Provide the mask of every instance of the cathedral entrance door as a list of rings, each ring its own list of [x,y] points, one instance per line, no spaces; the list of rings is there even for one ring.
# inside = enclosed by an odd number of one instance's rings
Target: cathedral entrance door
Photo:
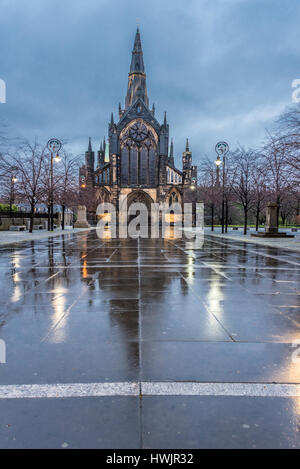
[[[128,215],[127,219],[128,223],[132,220],[140,215],[140,210],[135,211],[136,207],[131,208],[134,209],[134,213],[130,213],[130,207],[134,204],[141,204],[141,210],[145,211],[141,217],[147,223],[149,228],[151,227],[151,204],[153,203],[153,199],[145,192],[141,190],[137,190],[130,193],[127,199],[127,205]]]

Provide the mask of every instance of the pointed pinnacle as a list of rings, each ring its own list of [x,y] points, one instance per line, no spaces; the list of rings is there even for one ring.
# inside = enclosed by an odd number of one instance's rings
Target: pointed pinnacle
[[[141,52],[142,49],[141,42],[139,27],[137,27],[136,35],[135,38],[133,51],[136,52]]]
[[[170,157],[173,157],[174,150],[173,139],[171,139],[170,155]]]
[[[90,152],[92,152],[91,137],[89,137],[89,141],[88,150]]]

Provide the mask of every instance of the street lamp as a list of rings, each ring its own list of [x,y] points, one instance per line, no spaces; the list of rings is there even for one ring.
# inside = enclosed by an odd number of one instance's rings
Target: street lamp
[[[15,184],[18,180],[15,174],[15,171],[17,171],[17,168],[15,167],[12,168],[12,173],[10,179],[10,216],[11,216],[12,211],[12,207],[14,203],[15,195]]]
[[[229,146],[227,142],[221,141],[221,142],[216,143],[215,150],[217,154],[217,158],[215,162],[217,166],[218,170],[221,164],[223,164],[223,168],[222,187],[222,233],[224,233],[225,219],[225,186],[226,156],[229,150]],[[222,160],[221,162],[220,156],[222,156]],[[227,213],[227,209],[226,207],[226,211]],[[227,228],[227,223],[226,226]]]
[[[216,186],[219,187],[220,171],[220,166],[222,163],[222,162],[219,155],[218,155],[216,160],[215,161],[216,167],[217,165],[216,172]]]
[[[195,177],[193,177],[192,176],[191,181],[190,189],[194,191],[196,188],[197,181]]]
[[[218,168],[220,166],[222,162],[219,155],[218,155],[216,160],[215,163],[217,166]]]
[[[59,151],[62,147],[62,143],[57,139],[53,138],[49,140],[47,144],[47,148],[49,149],[51,158],[50,159],[50,231],[53,231],[53,225],[54,227],[53,218],[53,193],[54,189],[53,184],[53,158],[58,163],[61,159],[59,155]],[[57,156],[53,157],[54,153]]]

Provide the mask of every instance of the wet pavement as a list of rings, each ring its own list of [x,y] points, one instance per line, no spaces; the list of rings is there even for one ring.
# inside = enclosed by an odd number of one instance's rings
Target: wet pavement
[[[300,358],[297,354],[297,340],[300,348],[300,253],[206,236],[203,249],[195,249],[192,243],[179,239],[99,240],[95,230],[12,245],[0,248],[0,337],[6,344],[6,363],[0,365],[0,448],[300,448],[300,392],[291,392],[292,386],[300,382]],[[177,391],[156,392],[155,383],[173,383]],[[182,390],[192,388],[193,383],[209,383],[210,392]],[[119,383],[119,391],[110,394],[111,383]],[[262,384],[260,395],[252,384]],[[59,385],[72,383],[72,388],[66,390]],[[237,393],[232,392],[234,382],[239,384]],[[43,385],[53,385],[48,395]],[[274,383],[291,386],[279,386],[274,394]],[[219,386],[216,394],[213,386],[216,382]],[[14,399],[14,393],[26,393]],[[92,383],[98,383],[97,392]]]

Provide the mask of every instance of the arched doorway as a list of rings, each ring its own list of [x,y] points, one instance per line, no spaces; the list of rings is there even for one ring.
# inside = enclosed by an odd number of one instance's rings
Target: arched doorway
[[[136,214],[130,214],[130,207],[134,204],[141,204],[147,212],[147,221],[149,229],[151,226],[151,204],[154,202],[150,195],[145,192],[142,190],[135,190],[128,195],[127,200],[127,208],[128,214],[127,221],[128,223],[138,215]],[[144,216],[145,216],[146,219],[146,213]]]

